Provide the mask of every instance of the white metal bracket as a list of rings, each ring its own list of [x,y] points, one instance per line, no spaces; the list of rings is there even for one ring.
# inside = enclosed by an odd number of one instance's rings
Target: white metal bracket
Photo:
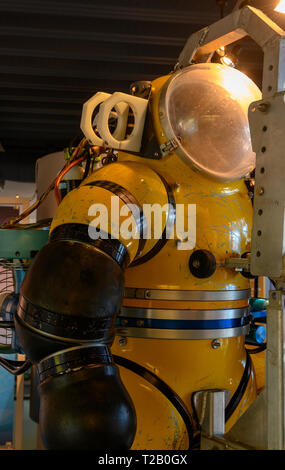
[[[86,138],[92,145],[105,146],[116,149],[120,149],[130,151],[139,152],[140,148],[146,115],[148,100],[128,94],[117,92],[110,94],[102,92],[98,92],[87,101],[83,106],[81,121],[81,128]],[[115,108],[117,115],[117,125],[112,135],[109,128],[109,118]],[[131,134],[125,137],[128,123],[129,107],[133,110],[134,122]],[[93,128],[93,121],[92,117],[95,109],[99,104],[100,106],[96,119],[97,135]]]

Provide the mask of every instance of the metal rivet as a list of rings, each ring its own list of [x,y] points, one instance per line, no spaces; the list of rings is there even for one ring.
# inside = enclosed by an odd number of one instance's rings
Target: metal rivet
[[[257,109],[262,112],[264,112],[268,111],[268,110],[270,106],[270,104],[266,102],[261,102],[263,103],[259,103],[257,106]]]
[[[118,340],[118,344],[121,346],[125,346],[127,343],[127,338],[123,337],[120,337]]]
[[[219,339],[214,339],[211,344],[212,348],[214,349],[218,349],[221,345],[221,343]]]
[[[151,297],[151,292],[150,291],[146,291],[145,293],[145,297]]]

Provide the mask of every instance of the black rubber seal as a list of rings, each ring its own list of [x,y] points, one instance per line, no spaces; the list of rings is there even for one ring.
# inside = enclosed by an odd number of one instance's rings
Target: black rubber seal
[[[247,355],[245,368],[239,385],[227,406],[226,405],[225,414],[225,421],[227,422],[233,414],[240,402],[246,390],[250,378],[252,367],[251,359],[247,351],[246,350],[246,355]]]
[[[122,356],[113,355],[114,362],[118,365],[130,370],[136,374],[144,378],[148,382],[158,389],[171,403],[176,409],[182,418],[185,424],[187,430],[189,442],[189,449],[191,449],[193,444],[193,423],[192,418],[185,404],[172,388],[160,378],[155,374],[144,367],[126,358],[120,357]]]
[[[155,172],[159,177],[163,183],[167,193],[169,208],[169,215],[163,233],[158,241],[150,251],[143,256],[137,259],[134,259],[130,265],[132,267],[140,265],[148,261],[153,258],[157,254],[158,254],[165,245],[167,241],[167,233],[166,233],[170,223],[174,225],[176,213],[176,205],[174,196],[170,186],[164,178],[159,174]]]
[[[144,239],[144,233],[146,226],[146,220],[142,208],[137,200],[130,192],[120,185],[116,183],[108,181],[102,180],[98,180],[86,184],[83,186],[91,186],[100,187],[107,190],[111,192],[117,196],[127,205],[136,205],[140,212],[140,216],[139,221],[137,221],[139,229],[140,235],[138,249],[136,255],[134,259],[136,259],[140,254],[142,252],[146,242],[146,239]]]
[[[88,225],[77,223],[67,223],[58,226],[52,231],[49,238],[49,242],[60,241],[65,240],[82,242],[90,245],[103,251],[110,256],[123,268],[129,263],[129,256],[123,244],[118,240],[113,238],[108,234],[106,234],[106,238],[102,239],[101,238],[93,240],[89,235],[88,230],[89,229]]]

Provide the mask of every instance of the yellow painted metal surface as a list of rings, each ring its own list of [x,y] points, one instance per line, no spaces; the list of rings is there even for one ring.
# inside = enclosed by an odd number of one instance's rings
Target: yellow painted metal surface
[[[250,250],[250,240],[252,217],[252,206],[243,180],[227,183],[210,180],[204,175],[195,171],[174,152],[159,160],[139,159],[145,164],[163,175],[172,188],[176,204],[196,204],[196,242],[195,249],[206,249],[214,253],[218,264],[223,263],[224,259],[233,256],[240,256],[245,252]],[[189,251],[178,250],[176,231],[174,229],[174,238],[168,242],[156,257],[149,261],[147,265],[149,275],[146,277],[141,275],[141,267],[134,267],[126,272],[126,284],[130,287],[160,288],[205,290],[240,289],[248,288],[249,284],[247,279],[243,278],[240,273],[218,267],[214,275],[207,279],[200,280],[192,276],[188,267]],[[169,77],[165,76],[154,81],[151,98],[151,107],[155,132],[158,140],[161,144],[166,141],[159,119],[158,102],[162,86]],[[137,157],[126,153],[120,153],[118,160],[122,162],[137,161]],[[185,212],[185,231],[187,231],[187,212]]]
[[[159,376],[180,396],[191,412],[191,393],[199,390],[216,388],[227,389],[233,394],[238,386],[244,370],[246,357],[244,347],[244,341],[243,337],[221,339],[221,347],[214,350],[211,345],[211,340],[166,340],[135,338],[128,338],[126,346],[120,346],[117,336],[112,347],[112,353],[132,360],[142,365]],[[136,436],[132,448],[137,449],[186,449],[188,444],[186,429],[179,414],[163,395],[144,379],[120,366],[121,377],[131,396],[136,409],[138,424]],[[226,426],[226,431],[228,431],[240,414],[244,412],[256,397],[256,389],[255,378],[252,374],[247,390],[239,406]]]
[[[105,166],[85,180],[84,184],[88,184],[89,181],[106,180],[119,184],[134,196],[141,207],[155,204],[162,207],[165,206],[166,210],[162,212],[161,222],[158,228],[158,236],[155,236],[153,229],[154,227],[149,224],[150,232],[143,248],[141,255],[146,254],[156,243],[164,229],[168,215],[168,199],[165,187],[159,176],[148,166],[137,161],[138,159],[135,161],[121,162]],[[123,238],[121,238],[121,242],[125,245]]]
[[[92,215],[88,215],[91,207],[96,203],[102,204],[106,209],[109,216],[111,212],[111,199],[112,193],[103,188],[82,186],[67,194],[58,208],[50,229],[50,233],[59,225],[70,223],[78,223],[90,227],[95,218],[100,215],[92,211]],[[139,240],[134,238],[127,241],[124,239],[124,245],[128,252],[130,259],[134,259],[138,249]],[[117,227],[112,224],[112,219],[108,216],[106,220],[106,225],[104,224],[100,226],[101,230],[110,234],[122,241],[119,234],[117,235]],[[119,209],[124,205],[120,198],[116,198]],[[136,227],[135,219],[131,216],[133,226]],[[104,210],[102,206],[102,215]]]
[[[161,174],[172,188],[176,204],[196,204],[196,238],[195,249],[206,249],[213,253],[217,262],[216,272],[210,277],[205,279],[194,278],[189,269],[189,258],[193,250],[177,250],[177,232],[154,257],[140,266],[128,268],[125,273],[125,287],[157,289],[212,291],[249,289],[249,281],[238,272],[223,267],[224,260],[229,257],[240,256],[250,249],[252,206],[243,180],[227,183],[213,181],[192,169],[174,152],[160,160],[145,159],[119,152],[119,162],[108,165],[92,174],[83,184],[101,179],[120,184],[133,194],[140,203],[167,203],[167,197],[164,186],[155,172]],[[221,339],[221,345],[217,350],[211,347],[212,340],[179,340],[128,338],[126,346],[121,346],[116,336],[112,349],[113,354],[128,358],[154,372],[168,384],[184,401],[191,411],[190,397],[194,391],[212,388],[229,389],[232,396],[239,384],[244,371],[246,356],[243,336]],[[163,395],[142,378],[120,366],[122,379],[135,404],[138,421],[138,427],[133,449],[186,449],[188,444],[184,425],[178,413]],[[90,220],[86,214],[91,203],[98,202],[106,203],[110,207],[110,194],[102,188],[82,186],[65,197],[58,210],[51,229],[62,223],[75,222],[88,224]],[[248,300],[210,302],[170,301],[134,299],[123,299],[123,306],[150,308],[210,310],[238,308],[246,307]],[[161,87],[168,77],[162,77],[152,83],[151,108],[155,133],[160,144],[167,141],[159,121],[158,104]],[[245,395],[226,427],[227,431],[254,400],[257,392],[256,378],[253,370]],[[131,240],[126,247],[132,260],[137,252],[138,240]],[[147,241],[142,254],[146,254],[157,241],[152,239]]]
[[[254,367],[256,376],[256,380],[257,392],[258,394],[264,389],[265,385],[265,373],[266,359],[266,355],[265,351],[264,351],[257,354],[255,354],[251,355],[252,360]]]
[[[102,168],[94,173],[84,180],[84,184],[69,193],[63,200],[59,206],[52,223],[50,231],[52,232],[58,225],[74,222],[84,224],[89,226],[94,219],[106,208],[107,220],[106,228],[100,228],[119,240],[124,245],[128,252],[131,262],[135,257],[138,251],[139,239],[140,235],[138,226],[132,214],[132,210],[129,211],[122,199],[107,189],[95,186],[89,186],[87,185],[99,180],[117,183],[125,189],[133,196],[140,206],[157,204],[161,206],[165,206],[166,210],[162,212],[161,222],[159,226],[157,237],[152,231],[149,235],[141,253],[142,256],[149,251],[156,243],[164,229],[168,215],[168,199],[165,187],[159,176],[149,167],[136,162],[116,163]],[[127,230],[131,231],[134,226],[134,236],[127,239],[122,231],[123,224],[129,220],[129,224]],[[117,206],[119,210],[118,218],[112,216],[116,210],[114,199],[117,199]],[[90,209],[94,204],[98,205],[98,214],[93,210],[90,216]],[[127,211],[121,212],[124,205]],[[130,204],[135,204],[135,202],[130,201]],[[98,204],[102,205],[100,208]]]
[[[212,252],[216,258],[218,265],[216,271],[209,279],[196,279],[190,272],[188,262],[192,251],[177,250],[177,237],[169,241],[155,257],[143,265],[127,269],[125,274],[126,286],[150,289],[203,290],[236,290],[249,288],[249,281],[238,272],[221,267],[226,257],[240,256],[250,249],[252,206],[243,180],[229,183],[223,183],[211,180],[190,168],[175,152],[159,160],[139,159],[162,174],[172,188],[176,203],[187,204],[196,204],[197,223],[195,249],[206,249]],[[244,346],[244,337],[221,339],[221,348],[213,349],[210,340],[166,340],[135,338],[128,338],[127,346],[120,346],[117,337],[112,348],[113,353],[126,357],[145,366],[167,382],[184,401],[191,411],[190,396],[195,391],[212,388],[230,389],[231,397],[239,385],[244,370],[246,357]],[[175,409],[153,386],[126,369],[120,368],[122,378],[136,406],[138,421],[138,428],[133,449],[187,449],[186,429]],[[124,298],[123,306],[142,308],[151,308],[208,310],[242,308],[248,305],[247,300],[206,302],[198,301],[168,301]],[[239,405],[225,426],[227,432],[257,396],[256,372],[253,368],[246,391]],[[155,132],[159,142],[163,144],[167,140],[161,127],[158,112],[158,103],[161,87],[168,77],[161,77],[153,83],[151,106]],[[119,161],[136,161],[136,156],[120,153]],[[258,377],[258,384],[262,383],[262,378]]]
[[[238,308],[246,308],[248,305],[248,300],[218,301],[205,302],[193,301],[182,301],[160,300],[133,299],[128,298],[124,298],[122,302],[123,307],[124,306],[142,308],[172,309],[187,310],[210,310]]]

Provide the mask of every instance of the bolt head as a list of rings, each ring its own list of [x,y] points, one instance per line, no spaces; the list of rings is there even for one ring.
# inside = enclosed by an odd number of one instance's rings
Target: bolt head
[[[257,109],[262,112],[267,112],[270,106],[270,104],[265,102],[263,102],[257,105]]]
[[[263,187],[259,187],[258,189],[257,187],[256,193],[259,195],[263,195],[264,193],[264,188]]]
[[[218,349],[221,345],[221,343],[219,339],[214,339],[211,344],[212,348],[214,349]]]
[[[127,343],[127,338],[123,337],[120,337],[118,340],[118,344],[121,346],[125,346]]]

